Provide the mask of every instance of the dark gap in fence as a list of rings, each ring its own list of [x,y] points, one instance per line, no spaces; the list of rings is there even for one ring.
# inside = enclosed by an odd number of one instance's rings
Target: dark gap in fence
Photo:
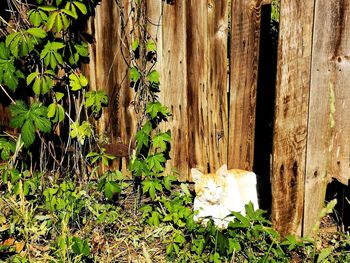
[[[261,12],[261,29],[260,40],[259,63],[258,81],[257,86],[256,111],[255,136],[254,149],[254,159],[253,170],[257,175],[258,183],[258,187],[259,206],[270,214],[271,210],[271,202],[270,163],[270,157],[272,153],[273,129],[274,108],[275,96],[275,86],[277,66],[277,39],[273,39],[277,36],[273,33],[271,21],[271,5],[263,5]]]
[[[334,219],[337,220],[337,224],[345,226],[343,230],[348,230],[350,223],[350,183],[349,181],[349,186],[347,186],[339,182],[335,179],[334,178],[332,182],[328,184],[327,188],[325,201],[326,203],[334,199],[337,199],[337,204],[334,211],[333,216]]]

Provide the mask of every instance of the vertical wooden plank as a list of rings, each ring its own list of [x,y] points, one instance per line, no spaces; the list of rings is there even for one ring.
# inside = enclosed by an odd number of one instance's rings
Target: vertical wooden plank
[[[256,93],[258,70],[260,27],[261,5],[264,3],[260,0],[251,1],[245,0],[232,0],[231,13],[232,24],[231,37],[230,74],[230,79],[229,124],[228,128],[229,132],[228,149],[228,166],[231,168],[238,168],[252,170],[253,163],[254,149],[255,116],[256,100]]]
[[[201,1],[189,0],[187,3],[186,13],[187,17],[186,25],[187,33],[186,39],[187,51],[187,89],[188,111],[188,133],[189,138],[188,142],[189,152],[189,160],[188,162],[190,167],[198,167],[201,171],[206,171],[209,166],[209,144],[207,140],[209,137],[208,131],[206,125],[208,124],[207,117],[208,103],[207,99],[208,83],[207,75],[208,71],[208,44],[206,40],[208,36],[207,27],[207,1]]]
[[[227,49],[228,19],[228,1],[222,1],[208,0],[208,71],[208,88],[204,99],[207,100],[208,107],[205,109],[207,117],[206,123],[204,123],[207,129],[206,137],[208,153],[209,153],[208,160],[211,170],[213,171],[217,169],[223,164],[227,163],[228,124],[227,101],[227,66],[228,68]]]
[[[349,163],[350,149],[349,139],[350,123],[350,91],[348,87],[350,82],[350,26],[348,22],[350,11],[350,0],[334,1],[316,0],[312,60],[309,120],[308,135],[305,192],[304,231],[305,236],[312,234],[312,229],[324,204],[325,192],[328,181],[333,177],[346,185],[350,176],[350,167]]]
[[[156,42],[157,50],[156,48],[157,53],[156,62],[154,69],[155,69],[160,73],[161,73],[162,65],[162,51],[163,47],[162,42],[163,40],[162,35],[163,25],[162,27],[163,9],[163,4],[162,0],[146,0],[147,23],[147,31],[150,37],[150,40],[154,41],[155,44]],[[162,75],[160,75],[161,87],[165,84],[162,81]]]
[[[110,139],[111,144],[119,141],[124,144],[128,145],[136,130],[136,119],[132,103],[134,95],[132,90],[129,86],[128,71],[128,67],[124,60],[123,55],[127,59],[129,55],[128,52],[130,45],[129,37],[131,24],[126,24],[130,12],[129,1],[125,0],[119,2],[120,6],[124,12],[124,16],[121,17],[119,8],[114,0],[104,0],[96,9],[96,13],[95,18],[90,20],[88,27],[89,31],[95,38],[95,42],[90,48],[90,62],[85,71],[90,79],[90,88],[93,90],[105,90],[109,97],[109,102],[108,107],[104,109],[99,123],[98,130],[101,136],[105,136]],[[126,165],[124,164],[123,170],[125,171]],[[123,30],[121,26],[126,26]]]
[[[278,70],[276,88],[276,101],[274,131],[273,160],[272,191],[272,220],[275,227],[283,235],[290,233],[301,234],[302,228],[302,223],[304,199],[305,160],[306,154],[307,124],[310,77],[312,30],[314,4],[313,1],[295,1],[281,0],[280,17],[279,45],[278,56]]]
[[[172,137],[172,148],[170,154],[171,160],[168,165],[177,169],[180,173],[178,179],[182,181],[188,180],[189,166],[188,162],[189,158],[188,139],[188,114],[187,110],[188,106],[187,101],[187,77],[186,72],[187,70],[186,57],[186,0],[179,0],[170,5],[163,0],[162,35],[162,55],[161,53],[162,66],[160,74],[161,76],[161,91],[160,98],[164,104],[171,108],[172,116],[166,126],[171,129]]]

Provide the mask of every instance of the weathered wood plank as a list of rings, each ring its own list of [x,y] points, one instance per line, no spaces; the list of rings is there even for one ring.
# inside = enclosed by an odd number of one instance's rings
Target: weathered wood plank
[[[273,159],[272,190],[272,220],[275,227],[283,235],[290,233],[301,234],[302,228],[303,207],[306,148],[309,92],[310,77],[311,50],[313,14],[314,5],[312,1],[295,1],[281,0],[278,60],[278,69],[276,87],[276,98],[274,132]]]
[[[207,24],[208,8],[206,1],[199,1],[191,0],[187,2],[186,25],[187,35],[186,39],[187,51],[186,61],[187,65],[187,87],[188,123],[188,137],[189,135],[188,146],[189,150],[188,155],[188,161],[189,167],[197,167],[203,171],[207,171],[209,164],[209,136],[207,127],[208,123],[207,119],[208,103],[207,99],[208,83],[208,42],[206,41],[208,36]]]
[[[160,74],[161,76],[161,91],[160,98],[162,102],[171,109],[172,115],[167,124],[167,128],[171,129],[172,137],[172,148],[170,154],[171,160],[168,164],[168,167],[173,167],[180,172],[178,179],[182,181],[188,180],[189,166],[188,162],[189,158],[188,139],[188,118],[187,89],[186,38],[186,0],[175,1],[173,5],[163,2],[162,35],[162,52],[161,56],[162,66]]]
[[[104,0],[96,9],[95,19],[91,19],[88,25],[88,30],[95,38],[95,42],[90,48],[90,63],[84,71],[88,75],[90,83],[91,90],[105,90],[109,97],[109,105],[104,109],[97,128],[100,136],[104,136],[110,139],[110,143],[115,143],[119,141],[128,146],[136,131],[136,120],[134,110],[132,104],[134,94],[132,89],[129,86],[128,71],[128,67],[123,58],[123,55],[127,60],[129,56],[130,41],[129,37],[131,24],[127,22],[130,10],[129,5],[129,1],[119,1],[125,15],[121,17],[119,8],[114,0]],[[126,170],[125,162],[122,169]],[[122,28],[123,23],[128,26]]]
[[[210,165],[210,169],[213,171],[219,168],[222,164],[227,163],[228,124],[227,87],[227,65],[228,61],[227,56],[228,13],[228,5],[227,1],[221,1],[209,0],[207,8],[208,12],[208,82],[208,86],[203,99],[207,100],[208,107],[205,110],[207,116],[204,124],[207,131],[205,140],[209,157],[208,161]]]
[[[333,177],[347,185],[350,178],[349,158],[350,154],[349,134],[350,128],[350,117],[348,113],[350,109],[350,91],[348,87],[350,82],[350,26],[348,22],[350,10],[350,0],[334,1],[316,0],[315,22],[313,37],[313,48],[312,59],[309,116],[305,191],[305,204],[303,229],[306,236],[312,234],[312,229],[324,204],[325,192],[328,181]]]
[[[228,154],[228,166],[232,168],[238,168],[252,170],[253,163],[254,149],[255,116],[256,98],[256,93],[258,70],[260,27],[261,6],[262,1],[233,0],[231,8],[232,27],[231,34],[230,77],[229,125]]]

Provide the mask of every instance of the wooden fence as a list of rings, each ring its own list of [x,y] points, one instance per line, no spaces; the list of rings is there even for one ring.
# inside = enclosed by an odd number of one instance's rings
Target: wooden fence
[[[350,118],[348,112],[350,100],[350,25],[348,21],[350,13],[350,0],[334,1],[321,0],[311,1],[295,1],[281,0],[278,54],[276,76],[273,69],[276,64],[268,55],[273,55],[266,28],[269,24],[269,0],[251,0],[213,1],[181,0],[169,1],[147,0],[148,28],[157,42],[158,58],[157,67],[161,74],[161,99],[171,110],[173,115],[166,127],[171,129],[173,139],[170,166],[179,170],[179,180],[189,180],[189,168],[197,167],[204,171],[216,169],[225,162],[230,167],[256,170],[266,188],[262,191],[269,194],[270,180],[272,191],[272,218],[276,228],[284,233],[310,234],[323,203],[327,183],[332,177],[347,185],[350,175]],[[130,32],[121,30],[120,10],[113,0],[103,0],[89,29],[95,35],[96,41],[91,50],[92,58],[89,71],[91,86],[106,89],[112,101],[104,113],[100,130],[106,132],[113,140],[128,144],[135,133],[135,117],[132,104],[133,94],[127,79],[128,71],[121,55],[125,45],[129,45],[127,36]],[[124,11],[129,10],[128,1],[121,1]]]
[[[230,168],[254,170],[260,177],[262,198],[267,200],[272,188],[272,219],[275,226],[282,233],[311,234],[312,228],[323,205],[326,186],[332,177],[346,185],[350,176],[350,119],[349,115],[350,93],[350,0],[334,1],[323,0],[309,1],[297,1],[281,0],[278,55],[275,61],[269,34],[269,0],[175,0],[171,1],[147,0],[148,29],[157,41],[158,60],[157,67],[161,75],[161,99],[171,110],[173,115],[166,127],[173,133],[171,160],[168,165],[177,169],[181,181],[189,180],[189,169],[196,166],[203,171],[214,170],[226,162]],[[84,71],[89,77],[91,89],[104,89],[110,97],[110,103],[104,111],[98,129],[112,140],[110,146],[128,145],[136,133],[136,121],[133,104],[134,94],[129,85],[127,65],[131,26],[125,26],[128,17],[121,17],[121,13],[130,14],[129,0],[102,0],[88,26],[95,39],[90,49],[91,61]],[[2,125],[8,121],[6,110],[0,105],[0,118]],[[126,170],[126,162],[122,161],[121,169]]]

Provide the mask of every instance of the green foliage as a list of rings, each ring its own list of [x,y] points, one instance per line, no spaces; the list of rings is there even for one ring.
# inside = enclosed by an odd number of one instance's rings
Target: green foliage
[[[53,77],[54,79],[54,72],[50,70],[46,70],[42,75],[37,71],[34,72],[28,75],[26,80],[28,87],[32,82],[33,84],[32,88],[34,93],[38,96],[47,94],[54,84]]]
[[[86,108],[91,108],[92,112],[92,113],[97,114],[101,112],[102,106],[106,106],[108,103],[108,98],[107,94],[103,91],[90,91],[85,93],[85,104]]]
[[[47,117],[47,108],[40,103],[39,102],[35,102],[31,105],[29,110],[26,104],[22,101],[18,100],[16,103],[10,106],[10,110],[12,115],[12,119],[10,121],[10,125],[15,128],[20,128],[23,142],[26,147],[30,146],[34,142],[35,138],[35,131],[38,130],[42,132],[46,132],[47,133],[51,131],[51,124]]]
[[[47,14],[42,10],[38,9],[31,9],[28,13],[28,17],[30,22],[36,27],[39,27],[41,24],[46,22],[48,18]]]
[[[69,84],[71,87],[72,91],[76,91],[81,89],[87,86],[88,85],[88,81],[86,77],[83,74],[79,73],[75,73],[75,72],[69,75]]]
[[[64,96],[64,94],[59,92],[56,92],[55,95],[55,101],[48,106],[48,110],[47,117],[51,119],[53,123],[58,123],[63,121],[65,116],[65,111],[62,105],[59,104],[59,103],[62,99]]]
[[[51,69],[54,69],[58,66],[56,65],[61,65],[63,64],[63,60],[62,55],[57,51],[59,50],[63,48],[64,48],[65,45],[63,43],[59,42],[51,42],[49,40],[40,54],[40,58],[43,59],[45,65],[51,67]]]
[[[39,9],[43,11],[49,12],[48,18],[46,24],[47,31],[60,32],[62,29],[67,30],[70,25],[70,21],[68,16],[69,16],[76,19],[77,17],[71,10],[65,9],[59,9],[53,6],[40,6]]]
[[[24,78],[24,76],[21,70],[17,69],[14,64],[15,60],[15,58],[11,56],[10,51],[10,49],[2,42],[0,42],[0,83],[4,83],[10,90],[15,91],[17,88],[19,81],[20,78]]]
[[[74,253],[78,255],[89,256],[91,252],[90,253],[90,248],[87,240],[83,240],[79,237],[73,237],[72,240],[72,249]]]
[[[1,159],[5,161],[9,159],[11,155],[11,154],[15,152],[16,146],[14,142],[6,140],[5,138],[0,138],[0,149],[1,153],[0,155]]]
[[[34,28],[30,28],[25,31],[18,32],[14,32],[10,34],[6,37],[6,46],[8,47],[15,58],[22,57],[27,55],[32,51],[34,50],[35,45],[40,43],[42,39],[46,37],[47,35],[46,31],[40,28],[38,28],[32,27]]]
[[[108,200],[112,200],[118,196],[118,194],[120,194],[122,190],[123,189],[129,186],[129,184],[124,182],[124,177],[120,171],[116,171],[114,172],[107,172],[100,178],[98,186],[98,189],[103,191],[104,195]]]
[[[106,153],[106,149],[104,148],[100,148],[100,152],[91,152],[86,155],[87,158],[91,158],[91,165],[97,164],[98,162],[102,162],[105,166],[109,166],[109,161],[115,159],[115,157]]]
[[[71,124],[71,129],[70,134],[72,138],[77,138],[78,141],[83,145],[85,141],[85,139],[90,137],[91,136],[93,132],[91,124],[87,121],[83,121],[80,125],[78,121],[75,122]]]

